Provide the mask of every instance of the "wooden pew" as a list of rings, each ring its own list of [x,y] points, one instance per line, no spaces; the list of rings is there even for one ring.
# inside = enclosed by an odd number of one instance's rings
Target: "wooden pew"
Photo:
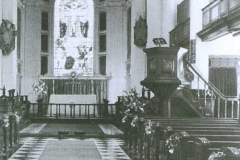
[[[204,136],[208,137],[212,142],[213,146],[214,144],[219,145],[215,141],[221,141],[222,139],[226,141],[221,144],[227,143],[225,142],[229,141],[230,146],[234,146],[238,147],[239,144],[234,142],[234,141],[238,141],[240,138],[240,130],[238,127],[238,122],[235,120],[225,120],[207,119],[201,120],[203,119],[195,119],[191,120],[187,119],[176,119],[174,120],[164,119],[154,121],[160,123],[162,127],[169,125],[173,126],[171,131],[170,129],[169,133],[165,132],[165,134],[163,138],[164,142],[166,140],[168,136],[176,132],[186,131],[191,135],[191,139],[189,136],[185,137],[182,138],[178,145],[178,152],[179,152],[177,156],[180,159],[185,160],[186,156],[190,156],[187,158],[194,158],[192,154],[188,154],[193,152],[193,150],[191,150],[195,147],[192,145],[186,145],[190,142],[189,141],[193,142],[192,138],[193,139],[199,136],[200,137],[204,137]],[[167,153],[165,150],[165,156]],[[167,150],[165,146],[164,149]]]
[[[219,151],[221,146],[227,143],[227,146],[238,147],[240,143],[238,143],[240,136],[240,130],[238,127],[238,121],[230,119],[204,119],[196,118],[184,119],[178,118],[174,119],[162,118],[157,118],[153,119],[154,124],[160,123],[160,130],[155,135],[151,136],[146,136],[143,127],[140,127],[142,131],[136,130],[130,130],[124,137],[128,139],[126,145],[127,143],[128,148],[135,150],[132,146],[138,146],[138,151],[132,151],[137,153],[139,159],[150,159],[154,157],[155,159],[159,159],[159,154],[162,154],[164,156],[169,156],[166,158],[171,158],[168,151],[168,148],[164,145],[167,138],[172,134],[176,132],[185,131],[190,135],[186,136],[182,136],[180,141],[177,142],[177,146],[176,150],[177,156],[172,158],[179,160],[186,160],[191,158],[194,159],[195,154],[195,146],[194,139],[198,137],[207,137],[211,143],[212,147],[209,149],[209,153],[213,151]],[[149,153],[154,150],[153,156]],[[146,137],[141,140],[138,135],[141,137]],[[136,132],[135,134],[129,132]],[[159,146],[160,143],[163,146]],[[171,127],[166,127],[167,126],[173,126]]]
[[[165,154],[168,159],[185,160],[190,159],[194,159],[201,156],[205,155],[205,157],[199,158],[199,159],[203,160],[210,155],[213,151],[217,152],[218,151],[223,147],[235,147],[240,148],[240,146],[239,135],[220,135],[222,136],[216,135],[212,135],[208,137],[215,139],[213,140],[208,140],[207,138],[203,137],[196,137],[199,135],[194,136],[190,136],[187,132],[177,132],[173,134],[176,135],[181,135],[177,137],[180,137],[176,142],[174,149],[174,154],[169,154],[171,153],[167,152]],[[169,145],[165,147],[169,149]],[[227,136],[228,140],[225,140]],[[200,146],[202,147],[200,149],[199,145]],[[199,154],[197,153],[200,152]]]
[[[209,141],[208,139],[204,138],[196,138],[194,141],[195,148],[194,151],[194,156],[195,160],[207,160],[211,153],[215,152],[215,153],[219,152],[223,152],[225,154],[223,154],[227,160],[239,160],[240,158],[240,150],[237,148],[240,148],[240,141]]]

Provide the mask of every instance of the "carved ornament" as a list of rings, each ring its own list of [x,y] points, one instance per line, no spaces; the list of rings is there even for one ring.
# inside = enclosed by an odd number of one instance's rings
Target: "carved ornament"
[[[145,46],[147,42],[147,26],[146,19],[144,19],[140,16],[139,20],[135,23],[134,32],[134,44],[141,47],[141,46]]]
[[[15,25],[11,22],[8,20],[3,20],[0,28],[0,49],[2,50],[2,54],[5,55],[7,55],[11,53],[15,48],[15,38],[16,34]]]

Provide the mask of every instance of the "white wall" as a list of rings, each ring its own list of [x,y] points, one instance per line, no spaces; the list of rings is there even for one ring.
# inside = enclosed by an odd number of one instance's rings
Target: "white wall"
[[[206,79],[208,79],[208,63],[209,57],[202,45],[202,40],[196,35],[201,29],[202,31],[202,8],[209,4],[209,0],[202,0],[200,1],[190,0],[190,39],[195,39],[196,41],[196,62],[194,65],[200,70],[201,74],[203,74]],[[193,90],[194,89],[198,88],[198,83],[197,78],[194,78],[194,79],[191,84]],[[204,88],[204,86],[200,84],[199,88]]]
[[[31,94],[32,90],[32,86],[34,82],[38,81],[38,77],[40,74],[40,61],[41,41],[41,9],[40,5],[36,5],[34,1],[29,1],[25,6],[25,15],[26,22],[24,26],[23,26],[25,30],[24,37],[24,53],[22,54],[23,66],[23,76],[22,83],[24,90],[22,94],[29,95],[29,100],[33,102],[37,102],[36,101],[31,99],[32,98]]]
[[[3,70],[2,55],[2,50],[0,50],[0,88],[2,88],[4,84],[3,83],[3,72],[2,74]],[[2,12],[3,14],[2,10],[3,12],[3,7],[2,0],[0,0],[0,25],[2,22]]]
[[[146,1],[144,0],[132,0],[132,31],[131,44],[132,42],[131,51],[131,88],[136,88],[138,93],[142,92],[141,91],[142,86],[140,85],[140,81],[142,81],[146,76],[146,56],[142,49],[145,47],[139,47],[134,44],[134,28],[136,21],[138,21],[140,16],[145,19],[146,17],[146,11],[145,13],[146,7]],[[151,28],[148,28],[148,35],[152,34],[150,33]],[[148,27],[152,26],[147,22],[147,23]],[[149,44],[149,40],[148,38],[148,42]]]
[[[6,89],[6,90],[15,89],[17,88],[17,50],[16,52],[17,44],[17,39],[15,36],[15,48],[10,54],[2,56],[2,72],[1,70],[2,76],[2,85],[5,85]],[[17,1],[2,0],[2,6],[3,10],[0,11],[4,11],[2,13],[2,17],[1,19],[9,20],[10,21],[15,25],[15,29],[17,29]],[[2,87],[1,85],[0,87]],[[8,9],[5,9],[6,8]]]

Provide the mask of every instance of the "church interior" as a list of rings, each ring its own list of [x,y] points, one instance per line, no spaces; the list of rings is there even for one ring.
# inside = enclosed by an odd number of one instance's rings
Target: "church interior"
[[[240,160],[240,15],[240,0],[234,0],[84,0],[0,0],[0,156],[0,160],[78,160],[221,160]]]

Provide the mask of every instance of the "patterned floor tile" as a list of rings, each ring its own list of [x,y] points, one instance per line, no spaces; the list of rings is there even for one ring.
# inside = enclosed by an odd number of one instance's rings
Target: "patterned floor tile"
[[[42,153],[45,147],[49,140],[60,140],[56,138],[40,138],[28,137],[24,137],[26,138],[21,138],[19,142],[23,145],[8,159],[11,160],[38,160]],[[94,141],[95,144],[102,158],[102,160],[130,160],[130,159],[121,148],[120,146],[124,144],[123,140],[115,138],[111,138],[107,139],[85,139]],[[77,139],[71,138],[67,139],[70,140],[75,140]]]
[[[123,140],[117,139],[109,139],[105,140],[95,140],[95,143],[101,155],[103,160],[130,160],[129,156],[121,149],[120,145],[123,145]]]

